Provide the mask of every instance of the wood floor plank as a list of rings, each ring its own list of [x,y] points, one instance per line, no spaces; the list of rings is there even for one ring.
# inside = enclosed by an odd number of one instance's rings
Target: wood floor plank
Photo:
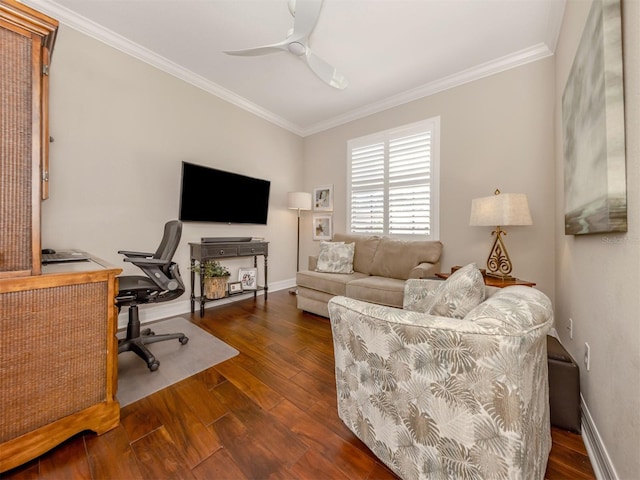
[[[241,354],[121,409],[121,426],[100,436],[90,433],[83,433],[22,466],[0,475],[3,480],[85,478],[93,480],[153,478],[160,480],[168,478],[243,480],[308,480],[325,479],[384,480],[396,478],[338,418],[330,320],[297,310],[295,296],[282,291],[270,293],[268,302],[251,298],[207,309],[204,317],[192,315],[192,322],[238,349]],[[553,444],[545,478],[549,480],[595,479],[581,436],[552,428]]]
[[[184,405],[191,409],[204,425],[209,425],[224,415],[229,411],[207,387],[207,384],[201,381],[199,377],[194,376],[182,382],[176,387],[176,391],[181,398]]]
[[[222,448],[206,459],[193,469],[192,473],[195,479],[200,480],[224,479],[243,480],[249,480],[238,466],[225,448]]]
[[[212,424],[210,428],[217,434],[222,441],[226,450],[230,453],[231,457],[246,477],[252,479],[260,479],[267,478],[274,473],[279,471],[283,466],[262,444],[252,441],[246,428],[233,414],[228,414]]]
[[[85,448],[84,436],[81,434],[73,437],[59,446],[58,448],[40,462],[40,478],[45,479],[57,480],[62,479],[91,479],[91,472]]]
[[[164,426],[162,426],[144,437],[131,444],[145,479],[150,480],[164,479],[191,480],[194,478],[189,469],[184,467],[184,461],[181,457],[175,444]]]
[[[143,479],[144,477],[140,469],[126,433],[123,427],[120,426],[102,435],[98,436],[91,434],[85,435],[85,442],[92,478],[103,480],[116,480],[127,479],[132,480]]]
[[[272,414],[295,433],[301,437],[303,442],[326,458],[331,458],[333,463],[343,474],[352,479],[364,479],[368,478],[376,463],[370,454],[363,452],[347,442],[324,425],[308,415],[298,407],[285,400],[272,410]]]
[[[120,414],[121,423],[127,433],[130,442],[134,442],[144,436],[161,427],[162,423],[158,417],[154,409],[151,405],[148,396],[121,409],[121,416]]]
[[[176,391],[177,387],[173,386],[155,393],[148,397],[150,405],[156,412],[190,470],[222,446],[219,440],[198,418],[184,403]]]
[[[228,379],[228,381],[232,383],[252,398],[259,405],[266,410],[270,409],[282,400],[282,396],[262,382],[255,376],[241,366],[236,356],[234,358],[213,367]]]
[[[311,450],[300,459],[298,463],[289,470],[302,480],[317,480],[321,478],[329,478],[333,480],[349,480],[349,478],[345,475],[331,462],[326,458],[322,456],[316,451]]]

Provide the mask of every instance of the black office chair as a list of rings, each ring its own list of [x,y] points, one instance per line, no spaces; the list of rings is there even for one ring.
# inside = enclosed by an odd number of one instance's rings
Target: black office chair
[[[117,253],[125,255],[124,261],[133,263],[144,272],[147,276],[118,276],[119,290],[115,300],[119,310],[124,306],[129,306],[129,314],[126,337],[118,341],[118,353],[133,351],[146,362],[150,371],[156,371],[159,367],[160,363],[145,345],[177,338],[182,345],[186,344],[189,339],[182,333],[157,335],[148,328],[141,331],[138,310],[138,305],[143,304],[167,301],[177,298],[185,292],[185,287],[180,275],[178,265],[171,261],[180,241],[182,228],[182,223],[176,220],[166,223],[162,240],[156,252],[151,253],[128,251],[121,251]]]

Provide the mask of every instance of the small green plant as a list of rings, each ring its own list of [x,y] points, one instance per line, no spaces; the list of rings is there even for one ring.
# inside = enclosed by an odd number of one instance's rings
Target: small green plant
[[[221,265],[219,261],[209,260],[201,264],[200,269],[195,271],[203,275],[203,278],[226,277],[230,276],[230,273],[226,266]]]

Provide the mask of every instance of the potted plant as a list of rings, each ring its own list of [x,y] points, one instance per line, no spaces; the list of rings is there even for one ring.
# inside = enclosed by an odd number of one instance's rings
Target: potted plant
[[[200,265],[199,273],[202,274],[204,286],[204,296],[208,299],[216,299],[223,298],[227,291],[227,284],[230,274],[229,270],[218,261],[212,260],[208,260]]]

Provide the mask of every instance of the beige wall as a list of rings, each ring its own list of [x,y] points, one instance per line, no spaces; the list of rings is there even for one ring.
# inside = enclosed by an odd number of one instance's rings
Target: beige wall
[[[176,255],[183,277],[188,280],[189,253],[188,242],[197,241],[203,236],[261,236],[270,241],[269,281],[271,285],[291,280],[295,274],[296,216],[286,208],[286,192],[299,189],[302,179],[302,139],[291,133],[163,72],[62,25],[54,52],[51,79],[51,135],[56,139],[51,145],[50,163],[51,195],[43,205],[42,226],[43,245],[57,249],[72,247],[86,250],[117,265],[126,267],[126,273],[139,274],[135,267],[123,265],[120,249],[154,251],[160,240],[164,223],[178,216],[181,160],[271,180],[270,208],[267,226],[185,223],[181,245]],[[210,192],[210,208],[224,208],[234,198],[218,198],[213,185]],[[249,267],[251,258],[235,261]],[[186,302],[189,298],[185,295],[177,301]]]
[[[556,243],[556,323],[563,343],[580,365],[582,395],[619,479],[636,479],[640,471],[640,338],[640,224],[640,151],[638,133],[640,129],[639,115],[640,99],[640,3],[636,0],[623,1],[623,32],[628,219],[628,233],[611,235],[564,236],[562,127],[561,97],[585,23],[591,3],[579,0],[570,0],[567,5],[556,57],[556,148],[556,195],[558,199],[555,216],[557,228]],[[591,367],[588,373],[583,363],[585,341],[591,346]],[[570,340],[567,328],[569,317],[574,320],[574,338]]]
[[[473,198],[491,195],[497,187],[504,192],[527,193],[534,224],[530,227],[510,227],[505,241],[514,265],[514,276],[537,282],[540,289],[552,297],[554,293],[554,165],[554,133],[552,124],[554,103],[553,58],[548,58],[433,95],[309,137],[305,138],[305,187],[307,191],[324,184],[334,184],[334,232],[345,231],[347,140],[435,116],[441,118],[440,236],[444,245],[443,268],[448,270],[452,265],[476,262],[483,268],[493,240],[490,228],[469,226],[470,205]],[[311,212],[306,212],[304,220],[301,265],[306,265],[307,255],[317,253],[318,243],[311,240]]]

